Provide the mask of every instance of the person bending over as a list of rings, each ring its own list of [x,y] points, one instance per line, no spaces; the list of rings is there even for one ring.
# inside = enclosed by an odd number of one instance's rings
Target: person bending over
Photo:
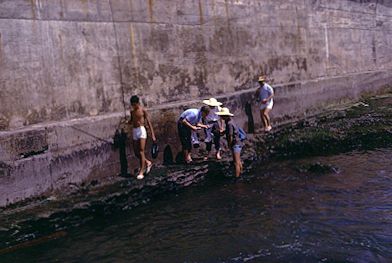
[[[191,153],[192,147],[192,131],[196,131],[202,128],[206,129],[209,126],[202,124],[203,121],[209,113],[210,110],[208,106],[204,106],[199,109],[189,109],[185,111],[181,114],[179,119],[177,123],[178,131],[182,147],[185,163],[192,163]]]

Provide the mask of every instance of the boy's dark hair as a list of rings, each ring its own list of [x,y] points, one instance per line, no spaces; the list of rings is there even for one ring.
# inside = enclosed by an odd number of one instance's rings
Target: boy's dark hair
[[[200,111],[208,114],[210,111],[210,107],[208,106],[202,106],[200,110]]]
[[[130,102],[132,104],[141,102],[140,101],[140,100],[138,96],[135,95],[131,97]]]

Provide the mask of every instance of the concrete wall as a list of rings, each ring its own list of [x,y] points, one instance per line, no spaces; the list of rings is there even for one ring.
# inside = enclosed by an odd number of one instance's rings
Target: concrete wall
[[[275,123],[317,112],[329,105],[358,98],[364,91],[376,91],[392,82],[392,0],[384,0],[142,0],[0,0],[0,206],[97,177],[104,178],[117,173],[117,153],[110,150],[110,146],[76,130],[72,126],[105,138],[111,138],[130,96],[134,94],[142,95],[144,104],[151,109],[162,145],[176,145],[175,122],[182,105],[196,103],[199,99],[214,96],[223,100],[237,112],[239,122],[244,122],[243,106],[255,89],[255,78],[261,73],[267,74],[276,89]]]

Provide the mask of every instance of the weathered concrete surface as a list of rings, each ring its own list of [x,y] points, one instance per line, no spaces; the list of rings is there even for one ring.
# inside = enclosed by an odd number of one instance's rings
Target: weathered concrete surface
[[[254,91],[256,77],[261,73],[267,74],[276,87],[276,106],[273,115],[275,122],[285,122],[294,118],[312,115],[330,105],[356,99],[364,92],[375,92],[392,82],[392,1],[306,0],[265,0],[261,1],[219,0],[189,0],[185,1],[149,0],[0,0],[0,131],[0,199],[1,206],[94,178],[109,178],[118,172],[118,154],[110,150],[110,145],[73,129],[73,125],[99,137],[110,139],[124,110],[124,103],[133,94],[141,94],[144,102],[152,111],[161,145],[177,146],[175,120],[184,104],[194,105],[202,97],[215,96],[223,100],[238,113],[238,122],[245,123],[244,105]]]

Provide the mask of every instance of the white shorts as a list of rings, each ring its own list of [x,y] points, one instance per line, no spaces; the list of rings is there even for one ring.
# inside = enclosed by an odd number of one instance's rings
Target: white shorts
[[[272,98],[270,101],[265,104],[261,104],[260,106],[260,110],[262,110],[266,108],[270,110],[272,110],[274,103]]]
[[[147,132],[144,126],[141,126],[137,128],[133,128],[133,140],[137,141],[138,140],[143,139],[147,139]]]

